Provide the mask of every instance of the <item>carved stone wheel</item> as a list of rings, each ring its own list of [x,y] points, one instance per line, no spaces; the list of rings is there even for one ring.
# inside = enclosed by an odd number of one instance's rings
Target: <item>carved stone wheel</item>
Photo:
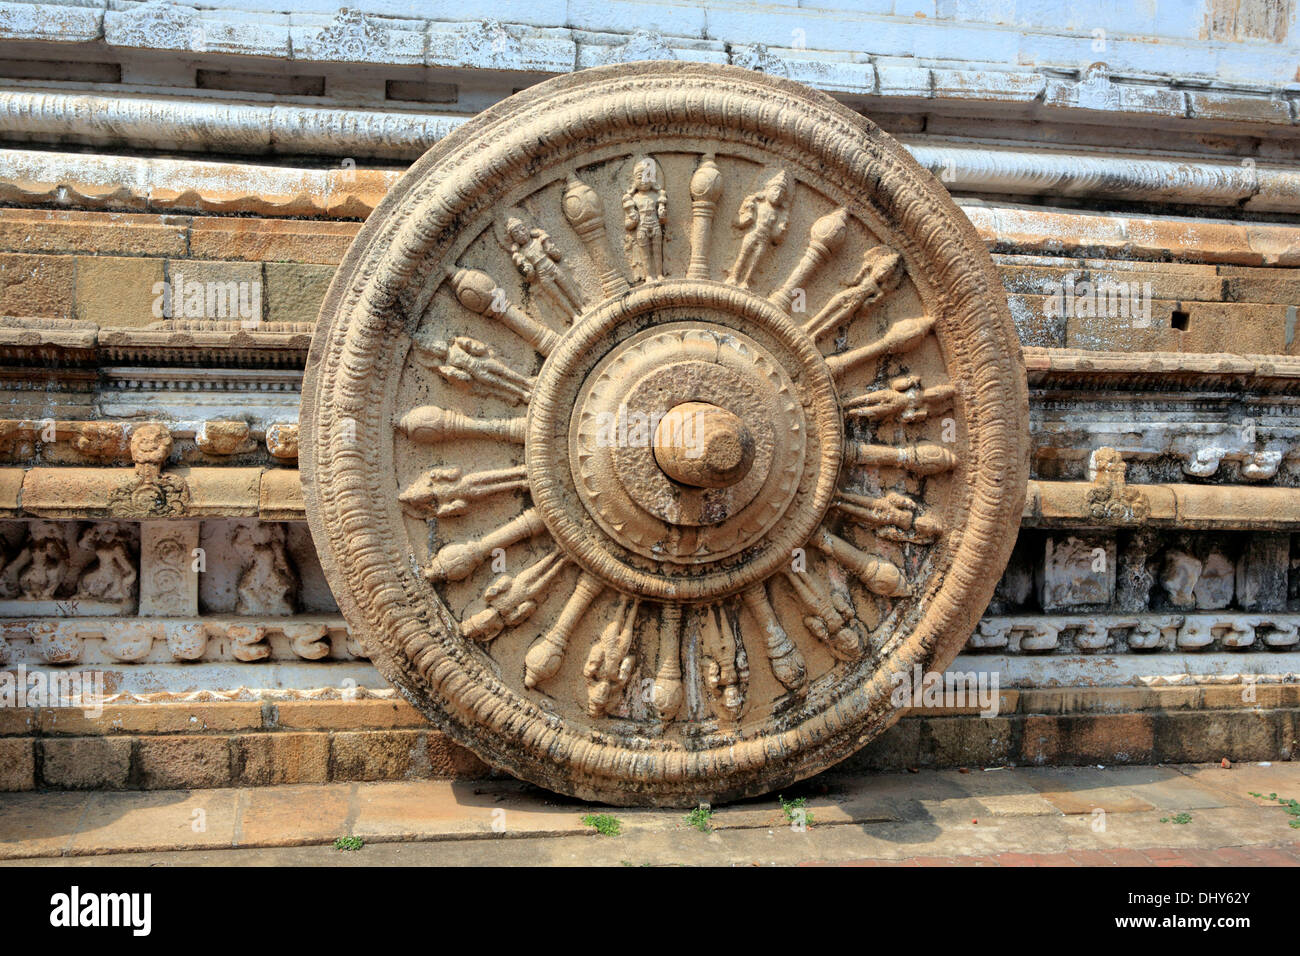
[[[335,276],[313,343],[302,405],[302,468],[309,520],[331,588],[380,672],[437,725],[497,767],[556,791],[617,804],[685,805],[761,793],[824,769],[894,722],[894,674],[943,668],[960,649],[987,604],[1016,536],[1028,476],[1027,395],[1019,349],[998,279],[982,243],[940,185],[888,136],[849,109],[799,85],[733,68],[653,63],[590,70],[540,84],[478,115],[416,162],[370,218]]]

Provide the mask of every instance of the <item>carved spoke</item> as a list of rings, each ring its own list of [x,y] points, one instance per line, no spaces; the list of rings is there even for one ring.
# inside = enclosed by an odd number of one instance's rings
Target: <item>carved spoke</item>
[[[739,718],[745,707],[745,698],[749,675],[747,659],[743,645],[738,640],[725,607],[719,605],[703,609],[701,621],[701,640],[703,645],[705,682],[710,692],[715,712],[720,719],[734,721]]]
[[[905,495],[891,492],[881,497],[873,498],[841,491],[833,502],[833,506],[857,523],[872,529],[880,536],[893,540],[906,541],[929,541],[941,534],[944,527],[939,520],[930,516],[917,514],[917,502]]]
[[[743,591],[742,599],[757,622],[765,640],[768,658],[775,676],[788,690],[795,691],[801,690],[807,682],[807,669],[802,656],[779,622],[772,608],[764,585],[760,584]]]
[[[433,444],[450,440],[466,438],[483,438],[519,444],[524,444],[526,419],[522,418],[498,419],[482,419],[469,416],[457,411],[431,405],[415,407],[398,421],[397,428],[412,441],[421,444]]]
[[[462,269],[453,269],[448,272],[449,282],[460,303],[471,311],[499,322],[517,335],[543,355],[549,355],[561,339],[558,333],[533,319],[510,302],[505,293],[487,273],[478,270]]]
[[[681,644],[683,624],[683,610],[680,604],[666,604],[661,606],[658,652],[658,666],[654,682],[652,701],[656,715],[662,721],[672,721],[681,709],[684,694],[681,661]]]
[[[689,187],[692,202],[691,251],[688,279],[710,279],[710,253],[712,225],[723,189],[722,177],[711,153],[703,158],[691,179]]]
[[[587,711],[590,717],[598,717],[606,714],[625,685],[636,663],[632,654],[639,600],[622,596],[613,620],[609,622],[591,647],[584,669],[584,676],[587,682],[588,700]]]
[[[955,454],[938,444],[926,441],[897,446],[852,442],[848,444],[849,458],[857,464],[877,468],[896,468],[903,469],[918,475],[932,475],[952,469],[958,464]]]
[[[525,658],[525,686],[531,689],[555,676],[561,666],[574,630],[594,599],[605,590],[605,586],[591,574],[583,572],[580,576],[574,590],[551,629],[530,648]]]
[[[861,656],[863,649],[862,637],[852,625],[851,612],[836,605],[832,597],[823,592],[807,573],[787,571],[785,575],[804,611],[803,623],[816,638],[824,643],[838,659],[847,661],[854,660]]]
[[[615,262],[610,246],[605,223],[603,202],[598,192],[579,180],[576,176],[570,174],[563,198],[562,206],[565,217],[586,248],[595,265],[601,281],[602,291],[605,296],[618,295],[630,288],[627,279]]]
[[[461,623],[461,634],[472,640],[489,642],[507,628],[516,626],[531,616],[566,566],[568,561],[557,551],[553,551],[517,575],[501,574],[484,592],[482,609],[476,612],[468,612]]]
[[[844,243],[848,229],[848,216],[846,210],[839,209],[817,220],[811,228],[809,243],[802,257],[780,288],[769,296],[769,300],[779,308],[788,313],[797,290],[802,289],[821,266],[825,264]]]
[[[458,336],[450,342],[441,341],[425,346],[416,343],[415,350],[418,360],[426,367],[436,371],[445,381],[483,394],[494,395],[513,404],[527,404],[531,397],[533,379],[517,372],[499,359],[495,350],[481,342],[466,336]]]
[[[954,385],[944,384],[922,389],[918,376],[907,376],[893,380],[888,388],[874,391],[844,402],[844,412],[847,417],[877,421],[896,417],[906,423],[925,421],[931,413],[948,408],[954,400],[956,392]]]
[[[933,329],[934,319],[928,318],[903,320],[894,326],[885,335],[874,342],[841,354],[830,356],[826,364],[837,378],[861,365],[887,355],[907,352],[917,347]]]
[[[447,545],[441,549],[424,571],[425,577],[432,581],[445,580],[461,580],[467,577],[495,551],[543,533],[546,527],[535,509],[529,509],[500,528],[480,538]]]
[[[445,466],[430,470],[398,496],[408,512],[417,516],[442,518],[466,514],[474,504],[485,498],[506,493],[528,491],[527,470],[522,466],[476,472],[465,474],[459,466]]]
[[[854,573],[868,589],[877,594],[893,597],[902,597],[909,593],[908,585],[902,570],[888,560],[867,554],[830,532],[823,530],[816,539],[816,544],[829,556]]]

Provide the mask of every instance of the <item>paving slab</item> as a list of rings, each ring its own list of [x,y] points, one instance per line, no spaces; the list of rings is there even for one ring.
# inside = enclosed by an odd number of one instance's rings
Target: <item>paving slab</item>
[[[373,841],[576,835],[595,832],[583,818],[595,814],[615,815],[623,829],[661,830],[685,825],[680,812],[601,807],[547,793],[531,786],[511,782],[487,783],[451,781],[361,783],[356,790],[356,812],[351,834]]]
[[[1161,846],[1185,848],[1198,847],[1217,847],[1277,843],[1296,839],[1296,831],[1289,829],[1281,816],[1261,812],[1256,808],[1223,807],[1184,811],[1186,823],[1175,822],[1179,815],[1169,810],[1139,813],[1108,813],[1102,818],[1077,815],[1068,816],[1063,822],[1068,846],[1072,849],[1110,849]]]
[[[1128,783],[1138,783],[1131,776],[1122,773],[1123,768],[1066,767],[1062,768],[1025,768],[1022,772],[1025,781],[1042,795],[1044,799],[1067,815],[1090,814],[1100,810],[1110,813],[1130,813],[1156,809],[1154,804],[1138,795]],[[1176,771],[1168,771],[1170,777],[1177,776]]]
[[[43,793],[23,792],[0,794],[0,859],[18,859],[60,855],[68,848],[87,807],[91,802],[92,794],[79,792],[59,792]]]
[[[1054,793],[1056,805],[1064,807],[1067,802],[1079,807],[1085,807],[1090,803],[1112,812],[1119,810],[1126,794],[1138,801],[1125,809],[1131,811],[1170,809],[1183,810],[1242,804],[1221,791],[1208,787],[1180,772],[1176,767],[1154,766],[1125,766],[1127,767],[1037,768],[1026,769],[1025,776],[1031,786],[1046,788]],[[1091,812],[1087,808],[1067,812]]]
[[[318,785],[287,786],[250,788],[242,791],[234,843],[241,846],[289,846],[307,843],[331,843],[337,838],[348,834],[356,786]]]
[[[238,789],[216,790],[116,792],[94,793],[67,852],[76,855],[126,851],[137,852],[170,849],[189,849],[233,846],[235,834],[236,812],[240,797]]]
[[[1015,773],[973,769],[966,774],[956,770],[890,773],[845,777],[838,783],[846,789],[846,811],[857,821],[869,820],[872,813],[891,814],[898,819],[921,819],[934,822],[968,821],[1004,816],[1041,815],[1057,815],[1061,812]]]
[[[1226,770],[1219,764],[1179,765],[1176,769],[1199,785],[1212,789],[1240,805],[1277,806],[1277,801],[1268,799],[1270,794],[1276,793],[1279,798],[1300,800],[1300,762],[1236,763]],[[1253,797],[1251,793],[1260,793],[1261,797]]]

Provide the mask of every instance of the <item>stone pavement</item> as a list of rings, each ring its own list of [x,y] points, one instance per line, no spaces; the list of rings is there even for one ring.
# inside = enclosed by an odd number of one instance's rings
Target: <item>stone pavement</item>
[[[188,791],[0,793],[0,861],[67,865],[140,864],[571,864],[1098,865],[1300,865],[1300,834],[1282,800],[1300,799],[1300,761],[1272,765],[1030,768],[866,774],[824,774],[784,791],[786,809],[774,795],[716,808],[702,831],[688,825],[682,811],[611,809],[584,804],[510,781],[350,783]],[[619,835],[599,835],[583,817],[605,812],[618,820]],[[346,836],[361,838],[358,851],[336,850],[334,840]],[[800,797],[809,825],[798,827]]]

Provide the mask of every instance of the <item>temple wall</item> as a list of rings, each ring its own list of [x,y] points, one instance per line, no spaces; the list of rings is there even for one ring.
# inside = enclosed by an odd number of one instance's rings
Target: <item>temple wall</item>
[[[539,80],[587,66],[652,58],[731,63],[789,77],[826,91],[891,131],[952,193],[993,255],[1026,354],[1033,449],[1030,495],[1014,558],[987,613],[952,669],[999,671],[1005,721],[945,724],[946,714],[906,720],[859,759],[866,765],[1105,759],[1129,739],[1131,759],[1211,759],[1220,741],[1260,760],[1294,755],[1300,662],[1300,215],[1300,37],[1291,0],[1081,5],[1064,21],[1057,4],[987,0],[822,0],[804,3],[487,2],[465,23],[464,4],[363,0],[341,14],[334,0],[308,0],[293,15],[266,9],[266,0],[213,0],[207,4],[0,2],[0,668],[99,675],[116,717],[106,728],[71,723],[70,708],[0,713],[0,754],[13,757],[2,787],[204,785],[484,773],[482,765],[423,724],[375,672],[329,595],[306,528],[297,468],[297,416],[303,366],[320,303],[352,237],[409,163],[480,110]],[[155,452],[133,447],[133,437],[151,427]]]

